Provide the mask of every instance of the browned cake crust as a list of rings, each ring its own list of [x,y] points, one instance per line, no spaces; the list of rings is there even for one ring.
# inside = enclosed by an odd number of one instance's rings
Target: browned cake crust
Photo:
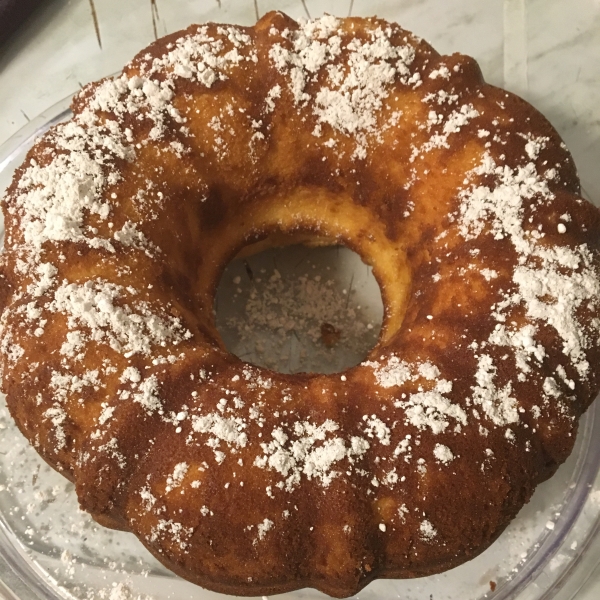
[[[81,506],[106,526],[132,531],[159,560],[181,576],[213,590],[242,595],[272,594],[310,585],[336,597],[350,596],[373,579],[417,577],[439,572],[471,559],[495,540],[535,490],[571,452],[579,419],[598,391],[599,338],[599,211],[581,198],[573,160],[550,124],[525,101],[485,83],[474,60],[463,55],[440,56],[425,42],[385,20],[328,17],[299,24],[280,13],[269,13],[254,26],[196,25],[155,42],[126,66],[121,76],[87,86],[73,101],[73,119],[52,129],[32,148],[4,198],[6,238],[2,262],[1,366],[3,391],[20,430],[51,465],[75,482]],[[349,245],[371,264],[382,289],[386,311],[381,338],[365,362],[339,375],[285,375],[248,365],[225,351],[214,324],[213,295],[223,267],[243,246],[262,240],[272,244],[304,237]]]

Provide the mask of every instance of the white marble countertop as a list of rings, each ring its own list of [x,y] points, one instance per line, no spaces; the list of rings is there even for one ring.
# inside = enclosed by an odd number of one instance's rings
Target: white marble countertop
[[[252,24],[258,15],[272,9],[283,10],[293,17],[318,16],[324,12],[345,16],[350,13],[361,16],[378,15],[398,22],[429,40],[441,52],[462,52],[476,57],[488,81],[521,94],[545,114],[558,130],[573,153],[579,169],[584,192],[600,203],[600,8],[599,0],[337,0],[49,0],[6,45],[0,48],[0,145],[38,114],[79,89],[80,85],[118,71],[135,53],[159,36],[205,20]],[[600,597],[600,573],[599,569],[573,597],[579,600],[595,600]],[[94,23],[92,6],[97,16]]]

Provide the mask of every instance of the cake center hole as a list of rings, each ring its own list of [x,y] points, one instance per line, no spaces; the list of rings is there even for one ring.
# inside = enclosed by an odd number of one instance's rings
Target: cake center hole
[[[382,324],[383,306],[380,289],[370,267],[363,262],[358,254],[343,246],[309,247],[300,244],[279,248],[272,248],[245,258],[235,258],[225,269],[218,287],[215,299],[216,325],[227,349],[244,361],[282,373],[339,373],[361,362],[377,342]]]

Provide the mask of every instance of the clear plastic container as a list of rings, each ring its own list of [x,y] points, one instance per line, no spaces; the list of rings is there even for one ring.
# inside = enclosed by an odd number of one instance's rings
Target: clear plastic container
[[[600,5],[592,0],[569,3],[559,0],[510,0],[489,2],[425,0],[419,2],[308,0],[229,0],[198,2],[175,0],[157,5],[161,12],[157,25],[159,35],[205,19],[250,24],[255,18],[255,10],[280,9],[295,17],[321,13],[367,15],[375,14],[398,22],[429,40],[442,53],[458,51],[476,56],[488,81],[520,93],[549,117],[571,149],[579,166],[584,189],[591,198],[600,199],[600,115],[600,82],[596,74],[600,37],[594,34],[600,21]],[[131,534],[104,529],[78,508],[73,486],[44,463],[16,429],[2,402],[0,410],[0,595],[20,599],[195,599],[226,598],[188,583],[163,568]],[[478,600],[482,599],[565,600],[575,598],[600,560],[600,406],[593,405],[581,422],[575,451],[553,478],[539,487],[532,499],[494,545],[477,558],[446,573],[422,579],[376,581],[356,596],[362,600]],[[148,18],[148,2],[133,0],[127,18],[121,18],[117,1],[104,2],[99,17],[105,47],[113,47],[103,58],[106,73],[119,68],[122,53],[137,40],[139,49],[149,42],[147,25],[127,37],[127,29],[141,14]],[[55,122],[69,117],[68,98],[48,109],[0,147],[0,194],[35,138]],[[82,0],[61,9],[72,22],[56,21],[56,29],[74,28],[78,33],[82,14],[90,5]],[[324,598],[320,593],[309,589],[281,595],[282,600]],[[90,29],[83,47],[95,34]],[[0,84],[10,76],[0,72]]]

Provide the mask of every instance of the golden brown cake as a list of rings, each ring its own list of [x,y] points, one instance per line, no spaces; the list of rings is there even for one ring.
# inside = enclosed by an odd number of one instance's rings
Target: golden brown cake
[[[80,503],[102,525],[132,531],[159,560],[181,576],[210,589],[238,595],[270,594],[311,586],[337,597],[349,596],[375,578],[413,578],[443,571],[471,559],[495,540],[535,490],[571,452],[579,419],[599,390],[599,211],[582,199],[573,160],[551,125],[524,100],[485,83],[474,60],[463,55],[440,56],[426,42],[385,20],[330,17],[298,23],[280,13],[269,13],[253,27],[197,25],[157,41],[139,54],[120,75],[87,86],[73,101],[73,117],[38,140],[16,173],[3,203],[6,237],[2,259],[1,376],[10,410],[20,429],[46,461],[75,483]],[[342,373],[285,375],[247,364],[226,351],[215,328],[213,297],[220,274],[236,252],[298,241],[346,244],[372,265],[384,296],[385,316],[380,340],[364,362]]]

